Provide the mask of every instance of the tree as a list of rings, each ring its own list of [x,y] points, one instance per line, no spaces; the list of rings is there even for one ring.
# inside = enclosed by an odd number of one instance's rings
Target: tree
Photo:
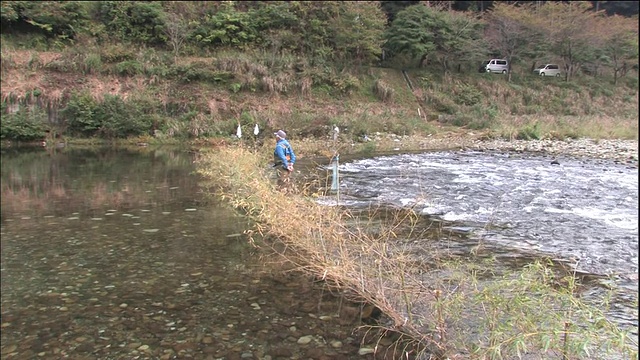
[[[397,1],[380,1],[381,7],[385,13],[387,17],[387,24],[391,24],[395,18],[397,13],[405,8],[410,6],[419,4],[419,1],[404,1],[401,0]]]
[[[536,39],[531,28],[527,24],[527,20],[531,13],[531,6],[525,5],[519,7],[505,3],[497,2],[491,11],[486,13],[485,18],[488,24],[486,32],[486,39],[490,46],[501,54],[501,56],[507,59],[509,64],[508,81],[511,81],[511,69],[513,61],[521,54],[531,48],[530,45]]]
[[[352,2],[349,1],[341,3],[337,13],[329,22],[330,27],[333,31],[333,45],[336,55],[339,59],[352,60],[359,64],[377,59],[381,55],[383,40],[383,36],[386,19],[384,14],[378,2],[369,1],[359,2]]]
[[[189,22],[185,19],[183,15],[178,13],[168,13],[167,16],[166,26],[165,31],[168,41],[172,48],[174,56],[174,63],[178,56],[180,51],[189,35]]]
[[[243,48],[253,43],[259,38],[259,34],[252,13],[239,11],[235,8],[233,2],[223,2],[215,12],[206,15],[202,21],[196,22],[196,28],[194,32],[193,37],[198,44],[214,47],[222,47],[229,46],[239,48]]]
[[[471,13],[464,13],[452,11],[434,11],[437,19],[435,28],[431,30],[435,33],[436,57],[446,75],[450,71],[452,59],[465,60],[476,57],[485,55],[487,46],[483,38],[483,24]]]
[[[164,21],[165,15],[162,6],[159,2],[127,1],[103,1],[98,3],[97,16],[100,21],[104,24],[109,32],[123,41],[130,42],[138,42],[154,44],[164,44],[166,40],[164,32],[165,26]]]
[[[420,58],[418,66],[420,68],[428,55],[436,50],[435,39],[435,34],[429,30],[437,26],[433,15],[433,11],[427,7],[422,5],[413,5],[397,13],[395,19],[385,34],[385,49],[388,50],[391,56],[405,53],[410,55],[413,58]]]
[[[29,29],[28,31],[40,32],[49,37],[56,37],[60,39],[72,39],[76,36],[77,32],[85,23],[88,18],[85,5],[81,2],[77,1],[2,1],[1,9],[2,31],[20,27]]]
[[[435,8],[420,4],[409,7],[398,13],[396,18],[385,34],[386,41],[385,48],[393,55],[405,53],[415,58],[419,58],[418,66],[420,67],[429,56],[435,57],[446,73],[450,68],[450,62],[451,58],[466,59],[473,54],[482,53],[481,27],[482,23],[469,14],[459,13],[448,11],[441,11]]]
[[[617,84],[619,77],[625,76],[631,62],[638,60],[638,23],[637,19],[627,18],[617,15],[609,17],[603,17],[599,18],[600,26],[598,26],[601,32],[603,41],[602,52],[605,56],[614,73],[614,84]]]
[[[200,18],[200,12],[204,9],[195,2],[183,1],[166,1],[162,3],[166,17],[164,20],[165,26],[165,33],[168,43],[171,47],[174,54],[174,62],[177,58],[182,48],[194,29],[194,24],[196,19]]]
[[[534,16],[530,18],[531,24],[545,35],[544,41],[548,42],[553,52],[561,58],[564,64],[565,80],[568,81],[580,67],[581,62],[587,60],[592,52],[594,44],[600,35],[596,19],[603,13],[592,11],[592,3],[584,1],[576,1],[574,2],[547,2],[534,8]]]

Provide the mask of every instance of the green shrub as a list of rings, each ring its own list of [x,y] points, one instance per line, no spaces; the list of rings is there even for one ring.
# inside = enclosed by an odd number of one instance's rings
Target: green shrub
[[[528,125],[518,131],[516,138],[520,140],[536,140],[541,139],[540,129],[538,123],[536,123],[532,125]]]
[[[175,66],[161,65],[152,66],[146,67],[145,71],[146,75],[151,76],[157,76],[163,78],[176,78],[178,75],[178,70]]]
[[[130,106],[119,96],[115,95],[105,95],[104,101],[97,106],[95,110],[95,119],[100,125],[99,133],[108,138],[121,138],[129,136],[137,136],[149,131],[152,125],[152,118],[148,116],[143,116],[131,106]]]
[[[100,55],[101,54],[91,53],[84,58],[83,65],[83,74],[97,74],[101,73],[103,66],[102,59]]]
[[[337,91],[341,94],[350,94],[354,91],[359,88],[359,80],[354,76],[350,74],[342,74],[332,78],[332,84]]]
[[[66,106],[62,109],[61,114],[66,123],[70,132],[74,134],[89,136],[94,136],[102,124],[96,119],[95,112],[97,105],[97,103],[93,97],[88,93],[79,93],[73,93]]]
[[[45,69],[52,71],[63,73],[68,73],[77,71],[78,69],[77,65],[73,62],[64,60],[54,60],[44,65]]]
[[[88,18],[85,8],[81,1],[2,1],[2,19],[3,33],[5,30],[26,33],[33,33],[59,40],[73,39],[76,35],[76,31],[82,28]]]
[[[456,103],[462,105],[470,106],[478,104],[482,101],[483,95],[481,91],[475,87],[471,85],[467,84],[463,84],[454,89],[454,98]]]
[[[100,52],[101,60],[108,64],[115,63],[121,63],[119,62],[134,60],[136,56],[134,51],[131,46],[128,46],[124,44],[113,44],[102,47]]]
[[[175,67],[175,75],[179,81],[186,82],[196,82],[200,81],[214,83],[225,83],[234,77],[232,73],[228,72],[224,72],[214,71],[205,64],[201,63],[195,63],[187,65]]]
[[[498,116],[499,112],[497,106],[493,104],[489,106],[484,106],[479,104],[472,107],[472,120],[468,122],[467,127],[474,130],[488,129],[493,127]]]
[[[103,102],[99,103],[88,93],[74,93],[62,112],[70,133],[88,136],[102,135],[108,138],[119,138],[139,135],[149,132],[155,123],[153,115],[155,111],[155,104],[143,101],[142,99],[134,100],[127,104],[120,96],[105,95]]]
[[[592,87],[589,91],[589,94],[592,99],[594,99],[601,96],[608,97],[612,97],[614,96],[614,92],[612,90],[600,85]]]
[[[451,115],[456,113],[458,109],[458,105],[446,95],[439,93],[435,93],[427,98],[427,103],[430,104],[433,109],[438,112]]]
[[[471,115],[465,114],[457,114],[448,122],[453,125],[461,127],[466,126],[474,121],[474,119]]]
[[[143,66],[138,61],[132,60],[124,61],[116,64],[115,69],[117,74],[121,76],[134,76],[143,73]]]
[[[6,140],[25,141],[30,141],[44,139],[48,128],[48,118],[45,110],[39,107],[30,108],[22,105],[17,112],[10,114],[6,114],[3,105],[0,132],[0,139]]]
[[[115,37],[125,42],[136,42],[160,45],[166,43],[166,37],[164,33],[165,24],[163,20],[165,16],[162,6],[159,2],[127,1],[101,1],[97,7],[97,17],[106,27],[107,31]]]
[[[536,100],[533,93],[529,91],[525,91],[522,95],[523,104],[526,106],[528,106],[532,105],[536,103]]]

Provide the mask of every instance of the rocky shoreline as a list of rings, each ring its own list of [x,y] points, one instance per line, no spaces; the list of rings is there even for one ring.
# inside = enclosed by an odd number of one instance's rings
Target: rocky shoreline
[[[580,139],[552,140],[548,139],[538,140],[518,140],[488,139],[480,134],[449,134],[424,138],[415,138],[407,136],[390,135],[386,137],[377,135],[373,140],[377,142],[380,148],[387,148],[395,150],[410,150],[463,149],[481,151],[497,151],[538,153],[554,157],[566,156],[580,158],[600,159],[631,167],[638,168],[638,140],[607,139],[597,140],[584,138]]]
[[[479,150],[492,150],[509,151],[542,153],[554,156],[567,156],[583,158],[610,160],[616,163],[638,168],[638,140],[602,140],[580,139],[569,139],[564,141],[550,140],[533,140],[527,141],[521,140],[507,141],[503,140],[477,141],[464,145],[462,147]]]

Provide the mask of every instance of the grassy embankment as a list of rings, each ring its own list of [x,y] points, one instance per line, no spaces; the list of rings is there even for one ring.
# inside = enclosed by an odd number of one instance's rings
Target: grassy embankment
[[[285,128],[295,140],[326,138],[335,124],[342,129],[342,138],[351,142],[378,132],[422,136],[446,133],[480,132],[489,137],[518,138],[523,139],[580,137],[638,139],[638,89],[637,74],[631,73],[615,87],[607,76],[595,77],[579,76],[568,82],[555,78],[539,78],[516,66],[512,83],[507,82],[505,76],[470,72],[445,76],[436,68],[407,70],[414,91],[408,86],[400,70],[391,68],[363,68],[339,71],[335,69],[313,67],[303,59],[260,53],[219,53],[212,57],[174,59],[169,54],[152,49],[132,49],[119,44],[89,48],[70,47],[58,52],[23,51],[11,41],[2,40],[2,99],[4,106],[13,107],[17,104],[36,104],[49,110],[48,129],[68,141],[79,141],[78,134],[71,133],[67,114],[61,111],[72,97],[82,95],[98,104],[108,95],[118,95],[129,107],[126,111],[144,116],[147,135],[130,136],[128,142],[217,144],[232,137],[238,124],[242,125],[245,134],[251,134],[256,123],[269,134],[272,129]],[[99,136],[81,140],[91,143],[102,141]]]

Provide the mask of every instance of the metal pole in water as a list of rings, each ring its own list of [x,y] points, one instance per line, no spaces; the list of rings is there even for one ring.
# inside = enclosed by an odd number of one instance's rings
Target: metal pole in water
[[[337,200],[339,203],[339,175],[338,171],[339,165],[339,156],[337,153],[335,157],[334,157],[332,173],[332,181],[331,190],[337,192]]]
[[[337,196],[336,201],[337,205],[339,202],[339,175],[338,171],[339,165],[339,155],[337,151],[336,146],[337,141],[339,132],[339,128],[335,125],[334,130],[333,138],[334,142],[334,153],[332,175],[332,180],[331,191],[335,191]]]

